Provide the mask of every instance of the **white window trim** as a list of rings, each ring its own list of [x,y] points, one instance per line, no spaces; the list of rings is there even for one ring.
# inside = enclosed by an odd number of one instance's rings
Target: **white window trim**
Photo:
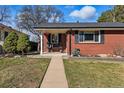
[[[101,43],[101,34],[99,29],[99,41],[98,39],[99,43]]]
[[[86,40],[85,39],[85,35],[83,33],[83,41],[78,40],[80,44],[81,43],[99,43],[101,42],[101,37],[100,30],[98,31],[99,33],[98,40],[99,38],[98,42],[95,41],[95,33],[93,33],[93,40],[90,41]],[[80,32],[82,31],[79,32],[78,33],[78,37],[81,37],[80,36]],[[87,31],[83,31],[85,33],[87,33]],[[96,31],[91,31],[94,32]],[[78,39],[79,39],[80,38],[78,38]]]

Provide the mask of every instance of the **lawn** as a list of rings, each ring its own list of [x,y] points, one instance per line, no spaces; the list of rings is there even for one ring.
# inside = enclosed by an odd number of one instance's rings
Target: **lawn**
[[[65,71],[67,79],[69,86],[69,87],[76,88],[103,88],[108,87],[106,88],[114,87],[112,88],[121,87],[123,88],[124,86],[124,64],[122,60],[121,62],[116,60],[117,61],[113,60],[102,60],[98,59],[100,60],[94,59],[64,59]]]
[[[43,59],[29,58],[24,57],[20,58],[0,58],[0,87],[3,88],[13,87],[16,88],[14,87],[21,88],[26,88],[31,87],[29,88],[35,87],[39,87],[40,84],[42,80],[46,70],[50,61],[50,59],[47,59],[43,58],[45,59],[41,58]]]

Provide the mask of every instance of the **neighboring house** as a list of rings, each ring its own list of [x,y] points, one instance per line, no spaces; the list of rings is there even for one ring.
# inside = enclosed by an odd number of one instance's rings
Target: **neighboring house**
[[[43,23],[42,25],[34,27],[35,30],[39,32],[41,32],[41,55],[42,53],[53,52],[64,52],[70,55],[71,55],[73,50],[76,48],[80,49],[81,56],[82,55],[89,55],[106,54],[113,54],[115,47],[120,46],[123,48],[124,48],[124,23],[109,23],[105,22],[107,23]]]
[[[3,48],[2,47],[4,43],[6,37],[8,36],[9,32],[14,31],[18,32],[16,31],[18,30],[13,29],[13,28],[0,23],[0,54],[3,53]],[[18,33],[20,33],[19,31]]]

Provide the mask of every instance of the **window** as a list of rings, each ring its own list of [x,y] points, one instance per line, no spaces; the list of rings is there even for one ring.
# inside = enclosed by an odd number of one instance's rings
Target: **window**
[[[84,41],[93,41],[94,39],[94,32],[84,32]]]
[[[80,42],[84,41],[84,32],[79,32],[79,36],[78,37]]]
[[[84,31],[82,33],[81,30],[78,34],[78,38],[79,42],[85,43],[89,43],[89,42],[93,43],[94,42],[99,43],[100,41],[100,31],[86,31],[88,32]]]
[[[50,40],[53,46],[54,47],[58,47],[59,45],[59,34],[51,34],[51,38],[50,39],[52,40]]]
[[[52,34],[52,43],[54,44],[58,44],[59,42],[58,43],[59,39],[58,41],[59,37],[58,39],[58,34]]]
[[[8,36],[8,32],[4,32],[5,36],[4,39]]]

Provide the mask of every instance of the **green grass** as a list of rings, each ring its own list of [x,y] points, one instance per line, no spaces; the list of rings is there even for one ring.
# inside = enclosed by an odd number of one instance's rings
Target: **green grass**
[[[45,59],[41,58],[43,59],[28,58],[22,57],[24,58],[0,58],[0,86],[1,88],[6,87],[6,88],[11,87],[19,87],[17,88],[23,87],[21,88],[26,87],[38,87],[41,82],[46,70],[48,65],[50,61],[50,59],[47,59],[43,58]]]
[[[69,87],[78,88],[76,87],[87,88],[96,88],[113,87],[124,87],[124,63],[119,61],[109,60],[104,60],[88,59],[73,59],[67,60],[68,59],[64,60],[65,70],[67,79],[69,86]]]

